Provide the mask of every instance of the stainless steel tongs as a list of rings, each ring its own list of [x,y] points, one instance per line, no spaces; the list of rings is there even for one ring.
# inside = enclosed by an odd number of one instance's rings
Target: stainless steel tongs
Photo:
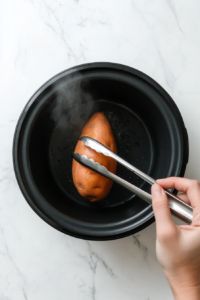
[[[73,158],[81,164],[106,177],[112,180],[126,188],[131,191],[144,200],[148,203],[152,205],[152,196],[148,193],[110,172],[103,166],[96,162],[92,159],[89,159],[86,155],[82,155],[82,156],[78,153],[73,153]],[[89,137],[81,137],[80,140],[87,146],[93,149],[97,152],[101,153],[107,156],[111,157],[124,166],[135,173],[136,175],[140,177],[147,182],[152,185],[156,183],[154,179],[144,173],[121,158],[106,147],[97,141]],[[171,211],[173,215],[186,222],[191,224],[193,217],[193,208],[168,191],[169,190],[165,190],[168,197],[169,205]]]

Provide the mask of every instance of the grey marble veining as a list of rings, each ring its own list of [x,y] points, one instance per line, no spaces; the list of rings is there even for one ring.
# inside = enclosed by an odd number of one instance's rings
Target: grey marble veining
[[[83,0],[10,0],[1,2],[0,22],[0,300],[60,300],[64,299],[77,300],[101,300],[105,299],[126,300],[173,300],[172,294],[156,258],[155,249],[155,224],[133,236],[114,241],[104,242],[85,241],[73,238],[56,231],[44,222],[33,212],[24,199],[17,184],[14,174],[12,162],[12,143],[15,127],[21,111],[32,94],[47,80],[64,69],[83,63],[98,61],[116,62],[131,66],[144,72],[161,84],[173,98],[178,106],[184,119],[189,134],[190,144],[190,158],[186,172],[186,177],[200,179],[198,164],[200,149],[199,129],[200,123],[200,2],[196,0],[187,1],[183,0],[105,0],[101,1]]]

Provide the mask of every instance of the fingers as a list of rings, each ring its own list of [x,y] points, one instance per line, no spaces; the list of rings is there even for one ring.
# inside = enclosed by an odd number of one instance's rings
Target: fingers
[[[168,236],[172,234],[177,232],[177,228],[175,224],[172,219],[168,202],[168,199],[165,192],[164,191],[159,185],[155,184],[154,184],[151,189],[153,202],[153,208],[155,216],[156,222],[156,229],[158,238],[162,236],[162,237],[167,235]]]
[[[181,200],[190,205],[191,205],[191,203],[187,195],[187,191],[191,183],[191,180],[187,179],[180,178],[174,177],[170,177],[165,179],[160,179],[156,181],[159,185],[160,185],[165,189],[178,189],[176,190],[184,192],[178,195],[177,195]]]
[[[196,222],[200,223],[200,182],[195,180],[186,179],[184,178],[183,178],[172,177],[155,181],[165,189],[174,188],[187,194],[189,200],[194,211],[193,212],[193,220],[192,224],[196,223]],[[183,200],[184,198],[186,196],[183,196]],[[181,195],[180,198],[182,197]]]
[[[165,179],[160,179],[156,181],[159,185],[160,185],[165,189],[177,189],[179,191],[183,192],[187,192],[187,191],[191,185],[192,180],[184,178],[174,177],[170,177]]]
[[[180,199],[187,204],[191,206],[191,203],[186,193],[181,193],[177,195],[179,199]]]

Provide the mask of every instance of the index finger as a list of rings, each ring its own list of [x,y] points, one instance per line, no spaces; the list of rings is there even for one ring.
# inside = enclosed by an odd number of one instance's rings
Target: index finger
[[[157,183],[163,187],[163,188],[168,189],[174,188],[178,190],[179,191],[183,192],[187,192],[193,181],[194,180],[184,178],[176,177],[167,177],[169,178],[161,179],[156,180],[156,184]]]

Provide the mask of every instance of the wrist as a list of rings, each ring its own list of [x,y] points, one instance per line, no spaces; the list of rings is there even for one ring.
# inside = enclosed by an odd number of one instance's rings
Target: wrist
[[[190,299],[191,300],[199,300],[200,298],[200,286],[181,287],[179,287],[170,285],[173,295],[175,300],[186,300]]]
[[[195,276],[186,276],[170,277],[170,278],[166,276],[170,286],[175,299],[176,300],[184,300],[188,299],[193,300],[199,300],[200,298],[200,286],[199,275],[198,278]]]

